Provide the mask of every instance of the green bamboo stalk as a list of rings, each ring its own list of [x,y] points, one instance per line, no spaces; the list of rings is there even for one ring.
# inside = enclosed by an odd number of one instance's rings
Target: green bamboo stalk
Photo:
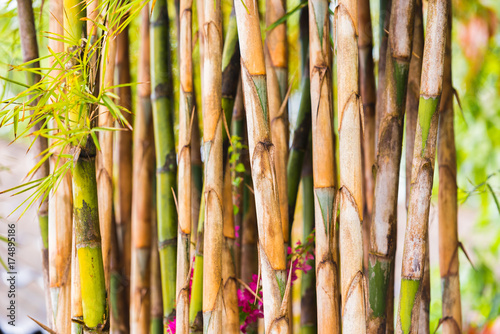
[[[150,264],[151,272],[150,288],[151,292],[150,326],[150,334],[164,334],[163,323],[163,311],[162,298],[161,275],[160,262],[158,249],[157,228],[155,200],[153,200],[152,210],[151,235],[151,260]],[[153,188],[155,183],[152,179]],[[155,195],[154,190],[153,192],[153,198]]]
[[[199,219],[198,224],[195,257],[195,261],[193,271],[192,287],[190,304],[189,315],[190,333],[203,333],[203,314],[202,310],[203,298],[203,266],[204,256],[203,258],[204,243],[205,199],[202,195],[199,211]],[[201,194],[204,194],[205,192],[203,187]]]
[[[301,303],[300,334],[312,334],[317,333],[316,288],[316,274],[313,269],[308,272],[302,274],[301,283]],[[311,145],[309,145],[309,149],[305,159],[302,171],[303,207],[303,242],[310,236],[314,229],[315,216],[314,207],[314,194],[313,173],[311,149]],[[313,259],[308,261],[308,264],[315,268],[315,260]]]
[[[241,72],[247,123],[249,147],[256,206],[259,237],[259,251],[263,288],[265,333],[271,333],[275,331],[288,332],[288,306],[289,296],[285,294],[287,284],[284,240],[280,212],[277,177],[275,169],[274,153],[275,148],[271,140],[264,54],[262,45],[257,1],[234,1],[237,20],[241,59]]]
[[[22,52],[24,63],[33,61],[39,58],[37,38],[32,2],[29,0],[17,0],[19,25]],[[45,304],[47,312],[47,322],[50,327],[53,327],[52,314],[52,305],[50,295],[49,258],[48,226],[49,228],[48,215],[48,200],[42,200],[39,204],[37,213],[42,243],[42,265],[44,284],[45,300]],[[35,158],[35,165],[42,159],[40,154],[46,150],[48,146],[48,142],[46,138],[39,136],[35,141],[31,149]],[[40,179],[46,177],[49,173],[49,162],[47,161],[40,166],[36,172],[35,178]],[[40,75],[33,72],[26,72],[26,82],[28,86],[32,86],[40,81]],[[41,121],[33,126],[33,132],[40,131],[42,127]],[[39,61],[35,61],[29,67],[36,68],[40,67]],[[37,101],[33,101],[31,105],[35,106]]]
[[[178,233],[176,295],[176,333],[182,334],[189,332],[189,305],[190,257],[190,238],[192,223],[192,193],[191,142],[191,120],[194,109],[195,102],[193,78],[192,39],[192,0],[180,0],[179,31],[179,55],[180,79],[179,124],[178,161],[179,165],[178,184],[178,215],[179,221]]]
[[[311,106],[309,62],[309,21],[308,8],[301,9],[300,20],[300,30],[301,52],[302,72],[301,99],[295,122],[293,125],[291,143],[287,167],[287,181],[288,191],[287,195],[288,201],[288,213],[289,231],[291,234],[300,181],[300,175],[309,140],[311,128]],[[291,235],[289,235],[289,240],[291,240]]]
[[[442,89],[446,40],[447,36],[449,1],[445,0],[434,0],[429,2],[423,61],[420,94],[419,110],[412,170],[410,198],[403,256],[402,276],[400,300],[397,317],[397,333],[416,333],[419,329],[420,302],[422,293],[422,280],[425,268],[425,246],[427,237],[430,200],[432,190],[438,119],[438,110]]]
[[[151,76],[153,111],[153,118],[155,139],[157,186],[158,234],[158,244],[160,254],[164,323],[165,328],[175,315],[176,276],[177,242],[177,215],[173,193],[177,191],[176,176],[177,172],[174,134],[171,59],[168,12],[166,0],[157,0],[153,9],[150,22],[151,46]]]
[[[462,331],[462,317],[459,273],[457,215],[457,188],[456,177],[457,169],[455,141],[453,103],[454,93],[453,95],[451,60],[451,14],[451,7],[448,14],[449,25],[447,31],[447,39],[444,70],[442,99],[441,99],[438,135],[439,192],[438,198],[439,205],[440,270],[442,286],[442,328],[444,334],[450,334]]]
[[[83,334],[83,313],[81,295],[81,289],[80,278],[79,265],[76,246],[76,229],[74,225],[72,227],[72,251],[71,258],[72,256],[71,271],[71,334]]]
[[[389,308],[393,304],[387,302],[393,299],[393,291],[390,287],[390,283],[393,272],[396,247],[397,207],[399,180],[399,169],[401,156],[404,127],[404,115],[406,103],[408,75],[411,57],[414,23],[414,1],[393,0],[392,4],[389,39],[386,55],[385,82],[383,96],[383,110],[379,125],[378,152],[376,165],[375,196],[373,204],[373,223],[371,227],[371,238],[369,260],[369,287],[368,330],[371,334],[386,330],[387,324],[393,319],[387,319]]]
[[[331,68],[332,58],[329,34],[330,28],[328,1],[324,0],[311,0],[309,4],[310,58],[311,98],[313,158],[313,173],[314,179],[316,255],[316,284],[318,312],[318,331],[322,333],[339,333],[341,324],[339,306],[338,254],[337,253],[338,241],[335,237],[335,214],[336,210],[335,203],[337,184],[337,175],[335,159],[335,143],[333,115],[332,76]],[[341,12],[345,7],[341,7]],[[357,75],[357,71],[352,73]]]

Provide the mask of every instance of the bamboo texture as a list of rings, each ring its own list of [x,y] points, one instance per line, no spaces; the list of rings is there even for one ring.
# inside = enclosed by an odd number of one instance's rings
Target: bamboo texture
[[[280,205],[278,191],[278,184],[275,167],[275,148],[271,140],[264,54],[261,38],[257,1],[253,0],[245,3],[238,1],[234,3],[236,12],[241,58],[241,73],[248,132],[249,152],[255,197],[259,239],[258,245],[263,287],[264,319],[266,333],[288,332],[288,304],[289,297],[285,296],[286,284],[286,267],[284,243],[280,213]]]
[[[363,269],[362,225],[363,219],[362,163],[361,148],[361,121],[359,91],[357,31],[357,1],[345,1],[341,0],[339,4],[336,31],[338,94],[338,114],[340,189],[340,227],[339,236],[341,271],[342,333],[366,333],[365,288],[366,284]],[[315,236],[318,238],[318,228]]]
[[[396,329],[398,333],[416,333],[419,329],[420,301],[422,297],[422,280],[425,268],[426,242],[427,236],[430,202],[430,197],[432,190],[438,119],[438,110],[442,89],[445,47],[447,35],[446,31],[448,22],[449,0],[434,0],[429,2],[428,17],[424,47],[418,119],[415,140],[415,145],[411,177],[411,187],[403,259],[400,301],[397,316],[397,325]]]

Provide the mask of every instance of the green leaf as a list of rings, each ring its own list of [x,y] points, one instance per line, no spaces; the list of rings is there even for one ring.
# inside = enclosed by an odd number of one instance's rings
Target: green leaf
[[[243,163],[238,163],[235,168],[236,172],[240,172],[241,173],[245,172],[245,167]]]
[[[495,203],[498,211],[500,214],[500,203],[495,193],[489,183],[486,184],[486,185],[488,189],[493,197]]]
[[[280,18],[270,25],[265,29],[265,32],[268,32],[272,30],[278,26],[279,25],[283,23],[292,15],[296,12],[303,8],[307,6],[308,2],[309,1],[304,1],[292,9]]]

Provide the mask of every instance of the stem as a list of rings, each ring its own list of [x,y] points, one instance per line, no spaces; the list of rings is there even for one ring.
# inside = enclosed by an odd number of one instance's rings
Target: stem
[[[132,333],[148,333],[150,328],[151,280],[151,272],[150,268],[154,265],[151,261],[152,238],[151,234],[152,226],[153,189],[151,183],[154,173],[153,126],[151,101],[150,70],[149,8],[147,6],[142,9],[141,34],[141,39],[138,80],[142,84],[138,86],[138,105],[134,127],[133,193],[132,198],[132,217],[131,221],[132,227],[130,291],[131,300],[130,307],[130,325]]]
[[[203,316],[202,312],[203,294],[203,260],[204,241],[205,197],[201,197],[200,210],[197,233],[196,232],[197,237],[193,277],[192,282],[193,280],[192,288],[189,313],[190,333],[203,333]],[[202,189],[202,193],[205,193],[204,189]]]
[[[150,321],[150,334],[163,334],[163,309],[162,298],[161,275],[160,262],[158,249],[157,228],[155,201],[153,199],[152,204],[151,240],[151,260],[150,264],[151,272],[150,282],[151,298]],[[155,194],[153,190],[152,194],[154,198]]]
[[[442,89],[446,35],[448,20],[449,0],[434,0],[429,2],[428,17],[423,59],[418,120],[415,141],[415,145],[411,178],[411,186],[405,242],[403,257],[401,291],[397,320],[397,333],[416,333],[419,329],[420,301],[422,297],[422,281],[425,268],[426,244],[431,193],[432,189],[436,143],[438,120],[438,108]]]
[[[158,241],[160,257],[162,288],[164,320],[165,331],[169,322],[173,320],[175,313],[176,279],[177,239],[177,214],[173,194],[176,190],[176,178],[177,170],[176,161],[173,116],[172,78],[168,12],[166,0],[157,0],[153,10],[150,23],[151,45],[151,76],[154,132],[155,136],[158,224]]]
[[[390,308],[394,306],[390,301],[394,298],[391,283],[391,278],[393,274],[397,235],[397,208],[400,165],[404,127],[404,115],[406,103],[408,75],[411,57],[414,22],[414,1],[406,1],[394,0],[392,4],[389,40],[386,55],[385,84],[382,99],[383,113],[380,120],[378,142],[378,151],[376,167],[375,194],[373,205],[373,223],[371,227],[371,240],[368,271],[370,289],[369,293],[368,326],[369,332],[374,333],[385,331],[391,319],[386,319],[391,313]]]
[[[262,46],[257,1],[246,1],[246,8],[242,1],[235,1],[234,5],[236,10],[241,57],[241,71],[247,121],[249,147],[256,205],[259,236],[259,253],[263,287],[265,333],[271,333],[275,331],[288,332],[288,305],[282,305],[286,286],[286,270],[285,251],[278,191],[278,185],[274,157],[275,148],[271,141],[264,55],[264,51]]]
[[[318,318],[318,332],[340,333],[340,319],[338,286],[339,288],[337,257],[337,241],[335,237],[336,211],[335,202],[337,183],[335,156],[335,143],[333,119],[332,74],[331,69],[332,59],[329,36],[330,27],[329,23],[328,0],[311,0],[309,4],[310,58],[311,98],[313,158],[314,193],[315,204],[316,267]]]
[[[449,25],[447,31],[447,39],[444,68],[443,90],[440,108],[440,114],[438,138],[439,189],[438,201],[439,205],[440,270],[442,286],[442,318],[445,319],[442,325],[444,334],[462,332],[462,318],[459,273],[457,217],[457,187],[456,178],[457,170],[455,140],[454,126],[452,73],[451,66],[451,7],[448,15]]]

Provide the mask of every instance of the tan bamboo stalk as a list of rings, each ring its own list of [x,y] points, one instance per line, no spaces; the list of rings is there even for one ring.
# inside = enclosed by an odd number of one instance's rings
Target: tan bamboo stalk
[[[278,189],[284,242],[288,245],[289,241],[288,201],[287,196],[288,191],[287,180],[288,144],[289,133],[288,128],[288,115],[287,108],[281,108],[281,106],[286,94],[288,83],[288,68],[287,35],[286,22],[282,23],[266,33],[265,47],[266,62],[267,84],[272,140],[275,147],[275,166],[277,175]],[[266,0],[266,13],[265,20],[268,27],[286,14],[286,0]]]
[[[241,58],[241,73],[247,122],[249,148],[256,207],[259,238],[259,254],[263,288],[265,333],[288,332],[288,314],[287,296],[285,296],[286,280],[286,267],[284,243],[281,220],[277,178],[275,167],[275,148],[271,141],[264,55],[264,51],[262,45],[257,0],[244,2],[238,1],[234,2],[236,12]]]
[[[112,176],[113,154],[113,131],[101,131],[99,134],[99,141],[100,149],[97,153],[96,160],[96,167],[100,229],[102,238],[102,250],[106,287],[109,297],[111,239],[112,227],[113,193]],[[113,32],[113,27],[108,27],[108,34],[103,46],[103,54],[101,58],[101,73],[102,77],[100,85],[101,90],[113,85],[114,79],[114,70],[116,58],[116,39],[110,36]],[[98,127],[113,127],[113,118],[106,105],[99,105]],[[114,9],[110,7],[109,11],[112,12]]]
[[[50,289],[52,313],[52,323],[55,330],[63,332],[70,332],[71,328],[71,256],[72,234],[72,190],[71,175],[68,173],[63,179],[59,186],[56,190],[51,192],[48,209],[49,217],[48,240]],[[64,10],[62,1],[51,2],[51,33],[64,35]],[[52,38],[49,42],[49,47],[55,52],[62,52],[64,49],[64,42]],[[54,152],[54,156],[50,160],[50,168],[52,171],[57,168],[56,163],[59,152]],[[56,71],[52,71],[53,75],[57,75]]]
[[[378,140],[380,120],[381,120],[383,107],[383,93],[385,89],[385,78],[386,56],[388,41],[388,35],[391,12],[392,4],[392,0],[380,0],[379,5],[379,39],[380,43],[379,48],[378,74],[377,97],[375,111],[375,155],[377,154]]]
[[[313,157],[313,176],[315,204],[316,268],[316,284],[318,312],[318,333],[340,333],[339,293],[337,241],[335,237],[335,202],[337,183],[335,156],[335,145],[333,115],[332,76],[331,68],[332,60],[331,48],[329,35],[330,25],[328,1],[324,0],[311,0],[309,4],[310,75]]]
[[[196,0],[196,6],[198,29],[197,34],[198,38],[199,56],[199,61],[200,71],[199,73],[201,85],[200,86],[200,93],[203,97],[204,84],[203,86],[204,64],[205,55],[204,57],[205,41],[205,34],[203,33],[203,29],[205,21],[204,4],[204,0]],[[200,109],[203,111],[203,102]]]
[[[80,274],[79,268],[78,255],[76,247],[76,230],[73,225],[72,232],[72,252],[71,256],[72,260],[71,265],[71,304],[70,308],[71,316],[71,334],[83,334],[83,313],[81,293]]]
[[[442,285],[442,317],[443,321],[442,328],[444,334],[462,332],[462,319],[459,274],[457,216],[457,190],[456,175],[457,171],[456,160],[455,138],[453,122],[454,117],[453,108],[453,95],[451,60],[451,8],[448,15],[449,25],[447,31],[447,39],[444,70],[442,99],[441,97],[438,143],[439,185],[438,205],[439,209],[440,270]]]
[[[225,333],[233,333],[240,334],[239,313],[237,291],[238,285],[236,279],[235,246],[235,229],[233,215],[232,186],[230,166],[226,166],[224,178],[224,190],[223,188],[224,208],[223,212],[224,222],[223,230],[224,236],[224,244],[222,252],[222,267],[223,289],[223,296],[222,327]]]
[[[223,44],[222,33],[222,21],[221,0],[216,0],[215,2],[209,1],[204,2],[204,15],[205,20],[202,29],[205,40],[203,84],[204,141],[205,167],[205,239],[211,241],[204,244],[203,295],[203,307],[204,333],[222,333],[222,258],[223,236],[223,182],[222,149],[223,113],[221,104],[222,94],[222,48]]]
[[[194,109],[195,102],[193,78],[192,45],[192,0],[180,0],[179,30],[179,63],[180,71],[179,124],[178,159],[178,230],[177,253],[176,300],[176,333],[182,334],[189,332],[189,287],[190,251],[190,239],[192,220],[192,181],[191,158],[191,120]]]
[[[385,89],[382,96],[383,102],[383,108],[379,126],[378,150],[376,166],[375,195],[373,205],[373,223],[371,227],[371,236],[369,262],[369,306],[368,310],[369,320],[368,330],[372,333],[376,333],[386,330],[387,324],[392,320],[387,318],[393,297],[390,281],[393,274],[397,235],[397,209],[400,165],[404,127],[404,115],[406,103],[408,75],[411,57],[413,32],[414,28],[414,1],[393,0],[392,5],[388,46],[386,54],[385,83]]]
[[[150,334],[163,334],[163,310],[162,293],[161,278],[160,259],[158,249],[156,211],[153,203],[152,230],[152,240],[150,268],[151,268],[150,286],[151,296],[150,319]]]
[[[126,127],[120,124],[116,125],[122,129],[122,131],[116,131],[115,140],[116,145],[114,161],[116,162],[114,177],[115,181],[114,202],[114,208],[121,262],[123,269],[123,274],[126,281],[130,276],[131,257],[131,222],[132,200],[132,163],[132,153],[133,133]],[[116,36],[116,62],[117,84],[129,84],[131,81],[130,64],[130,50],[129,27],[128,25]],[[132,94],[130,85],[117,88],[117,94],[120,99],[116,102],[130,112],[123,112],[124,118],[131,124],[133,124],[132,107]],[[124,0],[119,3],[123,6],[127,5],[128,1]],[[129,17],[125,15],[120,22],[122,23]],[[127,302],[129,299],[129,292],[127,289]]]
[[[149,9],[146,5],[142,10],[141,14],[140,47],[138,75],[138,103],[134,126],[133,182],[132,209],[132,230],[130,290],[130,332],[135,333],[150,333],[150,311],[151,291],[150,286],[151,250],[152,240],[151,235],[153,215],[153,190],[152,185],[154,170],[154,147],[152,110],[150,97],[151,93],[150,74],[150,56]]]
[[[420,93],[419,112],[415,140],[415,145],[411,178],[411,188],[403,258],[401,290],[396,329],[398,333],[416,333],[419,329],[420,303],[422,292],[422,280],[425,267],[426,244],[430,203],[430,198],[432,190],[438,119],[439,101],[441,96],[444,67],[444,58],[447,33],[449,0],[431,0],[429,4],[424,51]]]
[[[49,269],[52,305],[54,326],[58,332],[64,332],[69,333],[71,330],[71,316],[70,312],[71,296],[71,256],[72,234],[72,212],[73,208],[71,187],[72,187],[71,175],[67,173],[59,185],[56,191],[51,194],[49,202],[49,253],[50,265]],[[56,157],[51,163],[52,170],[54,170]]]
[[[365,272],[368,267],[368,259],[370,240],[370,229],[372,214],[374,190],[374,184],[375,182],[372,169],[375,162],[375,143],[376,139],[375,132],[375,119],[376,89],[374,71],[374,65],[372,53],[373,46],[372,41],[373,37],[371,17],[369,0],[358,0],[359,39],[358,37],[359,59],[360,92],[362,101],[364,117],[363,153],[364,187],[365,200],[364,207],[365,216],[363,224],[364,266]]]
[[[365,304],[365,276],[363,272],[363,256],[362,233],[363,209],[361,139],[361,120],[358,79],[357,10],[357,1],[350,1],[340,0],[336,25],[338,94],[338,112],[340,191],[340,225],[339,236],[341,271],[342,333],[366,333]],[[318,226],[315,233],[318,239]],[[311,87],[313,81],[311,75]],[[320,296],[318,290],[318,301]]]

